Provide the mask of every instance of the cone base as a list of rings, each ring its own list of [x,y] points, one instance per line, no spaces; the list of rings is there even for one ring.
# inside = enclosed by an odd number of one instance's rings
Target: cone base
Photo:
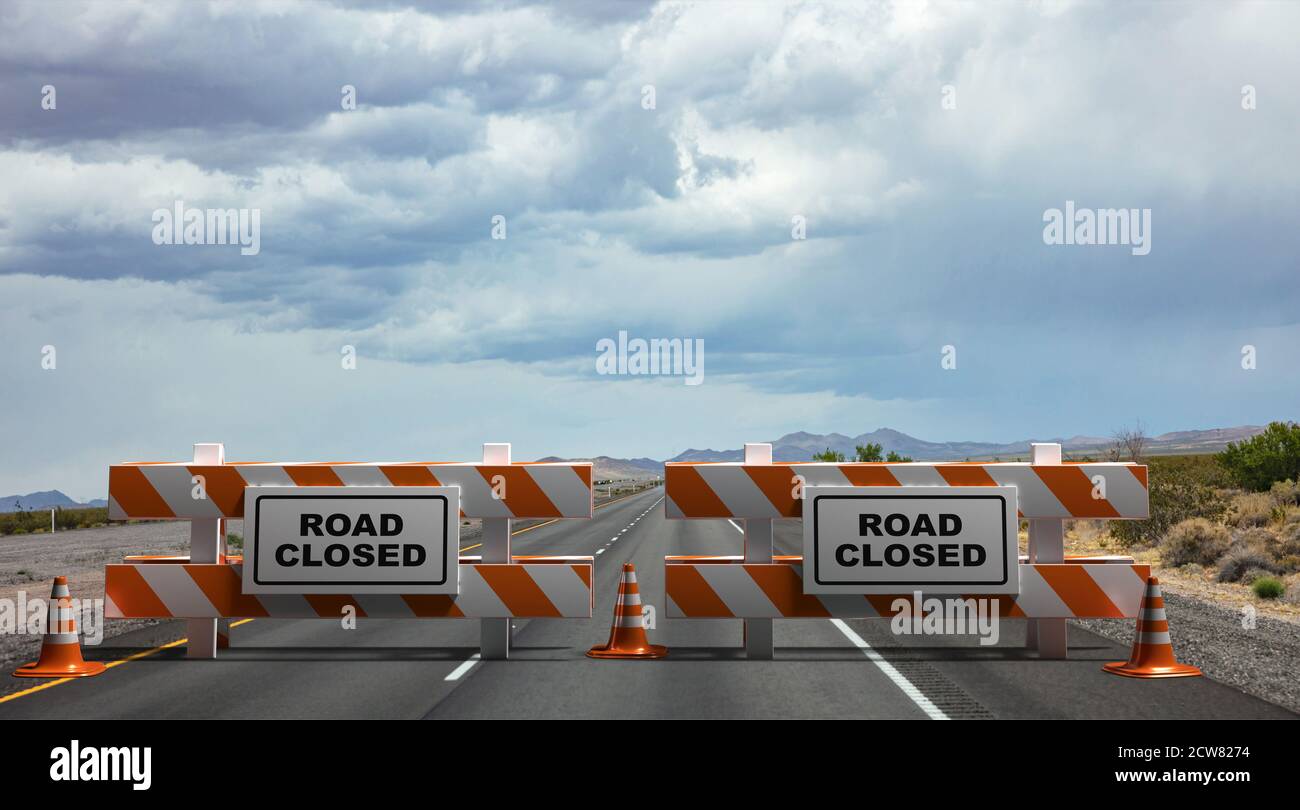
[[[1103,670],[1110,673],[1126,677],[1145,679],[1192,677],[1202,676],[1202,672],[1195,666],[1180,664],[1161,666],[1136,666],[1126,662],[1114,662],[1103,665]]]
[[[34,662],[20,667],[12,673],[13,677],[30,678],[65,678],[90,677],[103,673],[106,668],[105,664],[98,662],[84,662],[80,664],[68,666],[40,666],[39,662]]]
[[[668,647],[661,645],[652,645],[642,648],[628,650],[610,649],[608,644],[591,648],[586,654],[588,657],[606,659],[656,659],[665,657],[668,653]]]

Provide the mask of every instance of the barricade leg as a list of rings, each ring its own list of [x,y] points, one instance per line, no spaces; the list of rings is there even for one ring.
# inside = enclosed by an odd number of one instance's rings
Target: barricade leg
[[[1048,564],[1064,562],[1064,520],[1057,518],[1029,520],[1028,562]],[[1027,648],[1038,651],[1040,659],[1066,659],[1068,654],[1066,619],[1028,619],[1027,638]],[[1062,460],[1061,444],[1051,443],[1033,443],[1031,447],[1031,463],[1035,465],[1060,465]]]
[[[224,554],[224,530],[223,521],[217,518],[193,518],[191,522],[190,560],[194,563],[218,563]],[[216,657],[218,641],[218,619],[188,619],[187,624],[187,647],[186,654],[188,658],[211,659]],[[195,443],[194,448],[194,463],[207,465],[224,464],[224,446],[219,443]],[[206,491],[199,490],[206,498]]]
[[[512,563],[510,523],[510,518],[483,518],[483,533],[482,560],[486,563]],[[480,620],[480,657],[484,660],[508,660],[511,643],[511,618],[487,618]],[[485,443],[483,447],[483,464],[510,464],[510,443]]]
[[[748,519],[744,521],[745,527],[745,562],[756,563],[771,563],[773,559],[773,521],[769,519]],[[743,639],[747,658],[754,660],[772,660],[774,656],[774,639],[773,618],[744,619]],[[745,464],[772,464],[772,445],[764,443],[745,443]]]

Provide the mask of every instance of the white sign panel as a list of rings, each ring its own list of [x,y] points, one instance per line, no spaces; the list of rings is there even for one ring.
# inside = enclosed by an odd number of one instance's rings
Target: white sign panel
[[[810,486],[804,488],[804,592],[810,594],[906,594],[918,589],[926,593],[1018,594],[1017,493],[1016,487],[956,487],[934,486],[898,487]]]
[[[259,486],[245,488],[245,556],[243,568],[243,592],[256,594],[458,594],[459,487],[301,487]]]

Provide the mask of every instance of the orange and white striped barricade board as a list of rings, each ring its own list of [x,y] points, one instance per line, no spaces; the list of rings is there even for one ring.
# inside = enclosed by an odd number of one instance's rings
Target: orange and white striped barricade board
[[[222,445],[196,445],[195,462],[136,462],[111,465],[109,479],[109,519],[188,519],[194,527],[242,517],[250,543],[247,560],[210,555],[156,559],[131,559],[105,568],[109,616],[126,618],[188,618],[191,626],[206,629],[208,620],[268,616],[291,618],[339,617],[344,604],[369,617],[481,618],[484,658],[508,657],[510,618],[588,618],[593,614],[593,557],[516,558],[509,552],[511,519],[588,519],[593,515],[591,462],[511,463],[509,444],[485,444],[483,462],[225,462]],[[459,518],[478,518],[483,522],[483,558],[459,558]],[[438,535],[394,549],[370,540],[408,522]],[[378,558],[411,569],[405,576],[373,575],[363,570]],[[265,523],[281,541],[269,555],[259,553],[259,529]],[[296,545],[284,537],[323,538]],[[215,656],[214,641],[200,657]],[[290,570],[315,565],[310,575]],[[378,509],[379,503],[406,505]]]
[[[669,462],[665,469],[665,506],[667,518],[707,518],[764,519],[803,517],[802,487],[814,486],[897,487],[920,486],[976,487],[1015,486],[1021,518],[1147,519],[1148,515],[1147,467],[1130,463],[1065,463],[1058,465],[1034,465],[1026,462],[898,463],[777,463],[758,465],[737,463]]]
[[[746,564],[740,556],[672,556],[665,558],[666,615],[671,618],[891,618],[895,613],[894,600],[913,600],[913,593],[852,595],[844,594],[805,594],[803,586],[802,556],[778,556],[769,564]],[[997,599],[1001,618],[1137,618],[1143,588],[1150,571],[1149,565],[1074,560],[1060,564],[1021,564],[1019,594],[947,594],[962,598]]]
[[[676,617],[796,618],[806,616],[866,617],[889,615],[878,606],[914,592],[952,594],[995,599],[1004,605],[1002,616],[1031,619],[1030,645],[1037,645],[1040,625],[1052,632],[1043,657],[1065,657],[1064,617],[1131,618],[1140,600],[1145,581],[1131,561],[1067,560],[1062,549],[1064,519],[1147,519],[1149,512],[1146,466],[1119,462],[1062,462],[1059,444],[1033,445],[1034,462],[923,462],[773,463],[769,445],[746,445],[746,463],[673,462],[665,467],[665,513],[670,519],[732,519],[745,522],[746,557],[735,564],[677,558],[666,559],[669,588],[668,615]],[[804,509],[816,492],[878,497],[897,504],[914,497],[985,498],[999,492],[1014,498],[1015,509],[1005,517],[1000,564],[1007,568],[1006,582],[984,578],[968,585],[959,580],[927,582],[852,580],[839,587],[817,584],[817,569],[825,560],[812,554],[809,539],[815,532]],[[770,549],[772,519],[802,518],[806,532],[803,557],[779,558],[750,551],[752,532],[763,549]],[[1015,549],[1015,515],[1030,522],[1030,549],[1023,563]],[[850,527],[841,520],[838,535],[885,535],[876,524]],[[870,550],[864,544],[857,553],[846,553],[845,564],[858,564]],[[1065,601],[1054,585],[1069,582],[1071,599]],[[998,521],[987,520],[984,530],[994,532]],[[674,605],[674,593],[691,603]],[[999,544],[985,546],[991,557]]]
[[[111,464],[109,474],[109,518],[114,520],[183,518],[244,518],[244,488],[260,486],[337,487],[359,486],[420,487],[459,487],[461,518],[590,518],[592,514],[592,466],[590,462],[552,462],[494,464],[421,462],[271,463],[230,462],[217,465],[179,462]],[[204,498],[194,497],[200,483]]]
[[[589,556],[516,558],[513,564],[484,564],[473,558],[462,558],[459,568],[460,589],[458,594],[250,594],[242,591],[243,561],[222,565],[189,564],[182,558],[139,560],[105,566],[105,613],[108,618],[316,618],[339,619],[350,605],[358,617],[383,618],[592,618],[594,606],[593,578],[594,558]]]

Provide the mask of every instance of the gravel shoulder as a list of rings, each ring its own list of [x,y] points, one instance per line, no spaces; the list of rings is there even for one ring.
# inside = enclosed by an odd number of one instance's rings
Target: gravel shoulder
[[[1253,627],[1245,619],[1247,610],[1230,608],[1177,592],[1177,586],[1161,582],[1174,650],[1179,661],[1197,666],[1210,678],[1296,712],[1300,712],[1300,681],[1295,674],[1300,662],[1300,624],[1255,613]],[[1080,626],[1130,647],[1137,623],[1111,620],[1072,620]]]
[[[126,555],[188,553],[190,535],[188,521],[124,524],[54,533],[0,536],[0,599],[19,601],[21,591],[30,599],[48,600],[55,576],[66,576],[72,597],[83,600],[102,599],[104,594],[104,564],[120,562]],[[39,654],[41,637],[4,633],[0,637],[0,668],[7,671]],[[104,624],[104,638],[163,623],[159,620],[113,620]]]

